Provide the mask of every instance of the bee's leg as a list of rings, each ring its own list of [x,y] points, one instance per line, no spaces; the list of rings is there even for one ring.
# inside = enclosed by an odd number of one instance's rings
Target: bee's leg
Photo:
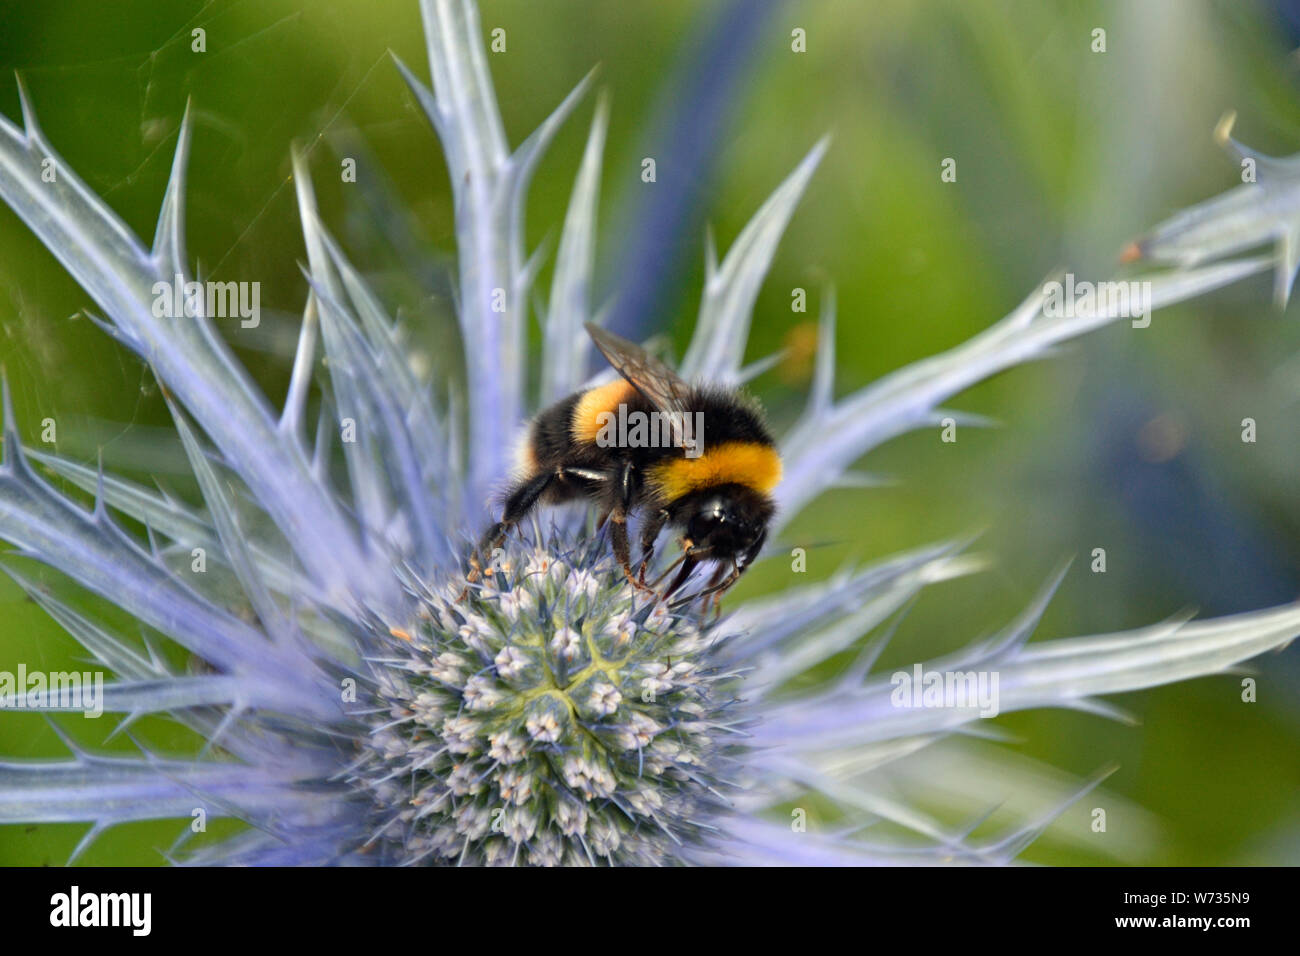
[[[683,550],[682,556],[672,563],[666,571],[653,583],[657,586],[680,562],[681,567],[677,575],[669,586],[664,590],[662,597],[666,599],[683,585],[698,564],[700,559],[709,557],[712,549],[707,546],[699,546],[687,538],[682,538],[681,543]]]
[[[710,611],[716,615],[720,613],[720,605],[721,589],[726,588],[722,583],[728,569],[725,563],[720,563],[717,569],[709,581],[705,588],[695,594],[677,601],[671,606],[676,607],[690,604],[702,597],[712,596],[710,600]],[[733,561],[732,573],[735,574],[735,565]]]
[[[689,555],[685,549],[683,554],[669,564],[659,576],[653,582],[649,582],[651,587],[657,587],[675,571]]]
[[[651,591],[644,583],[638,581],[631,568],[630,551],[630,543],[627,530],[627,514],[635,493],[635,474],[632,462],[625,462],[621,468],[618,477],[618,485],[614,490],[617,496],[615,502],[609,512],[611,539],[616,557],[629,582],[636,590]]]
[[[729,575],[725,564],[721,565],[704,588],[692,595],[678,600],[672,604],[673,608],[688,605],[702,598],[712,596],[712,610],[718,611],[722,594],[738,579],[743,569],[739,564],[733,562]]]
[[[710,611],[715,618],[720,616],[721,612],[720,607],[721,599],[725,589],[719,587],[723,579],[725,571],[725,565],[720,565],[703,593],[708,594],[712,592]],[[737,569],[737,565],[733,563],[733,573],[737,578],[740,573]]]
[[[553,481],[563,476],[559,471],[548,471],[528,479],[511,492],[507,498],[501,520],[488,529],[480,540],[478,547],[469,557],[470,570],[466,576],[467,586],[466,591],[462,592],[461,599],[466,595],[469,585],[479,580],[483,573],[482,559],[486,558],[490,565],[492,555],[503,543],[510,529],[532,509]]]
[[[630,544],[626,524],[626,514],[617,508],[610,516],[611,539],[616,558],[629,582],[638,590],[650,590],[638,582],[631,567],[630,558]]]
[[[683,555],[680,569],[677,575],[672,582],[663,593],[663,597],[666,599],[685,583],[698,563],[698,559],[691,555],[689,551]]]
[[[670,516],[666,510],[660,509],[653,514],[647,521],[642,531],[641,540],[641,554],[638,579],[641,584],[645,585],[646,570],[653,556],[655,542],[663,526]]]
[[[741,575],[754,561],[761,550],[766,538],[765,530],[750,547],[745,551],[741,559],[733,562],[731,571],[724,580],[720,580],[722,576],[722,567],[705,588],[690,598],[676,603],[680,605],[710,595],[714,596],[715,607],[720,604],[721,597],[730,587],[734,585]]]

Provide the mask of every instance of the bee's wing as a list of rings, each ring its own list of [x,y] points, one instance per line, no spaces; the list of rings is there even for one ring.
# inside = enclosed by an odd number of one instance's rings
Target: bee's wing
[[[614,368],[659,411],[668,413],[674,442],[679,448],[684,446],[686,437],[683,432],[689,410],[689,386],[667,365],[651,355],[640,346],[588,321],[585,327],[598,348]]]

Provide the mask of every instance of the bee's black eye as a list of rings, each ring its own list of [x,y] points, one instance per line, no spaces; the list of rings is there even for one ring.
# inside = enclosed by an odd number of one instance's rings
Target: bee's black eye
[[[689,533],[692,538],[699,540],[715,534],[722,528],[734,526],[735,518],[724,502],[717,500],[712,500],[704,503],[691,519],[689,526]]]

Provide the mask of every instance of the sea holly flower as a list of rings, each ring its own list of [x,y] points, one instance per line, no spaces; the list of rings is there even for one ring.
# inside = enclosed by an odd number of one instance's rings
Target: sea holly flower
[[[460,319],[468,395],[464,408],[410,370],[383,305],[320,221],[303,158],[293,160],[310,286],[284,409],[275,410],[235,359],[200,299],[186,316],[152,310],[154,284],[188,276],[183,210],[190,123],[185,119],[153,244],[142,243],[54,152],[22,90],[23,126],[0,119],[0,194],[88,292],[101,330],[145,362],[163,386],[203,501],[201,508],[77,461],[22,447],[6,391],[0,487],[0,539],[129,615],[150,639],[182,646],[197,665],[181,669],[10,557],[4,569],[113,675],[102,702],[126,724],[143,715],[167,715],[207,741],[198,754],[110,756],[71,746],[68,759],[0,762],[0,822],[88,822],[79,851],[116,823],[153,818],[234,817],[250,825],[236,836],[172,852],[187,862],[280,864],[1001,862],[1014,857],[1062,808],[1047,800],[998,837],[977,840],[897,798],[889,780],[912,762],[961,759],[953,743],[975,728],[981,709],[964,703],[901,705],[896,678],[871,672],[890,623],[923,590],[981,567],[958,543],[935,544],[734,607],[717,620],[698,604],[672,606],[630,588],[601,533],[556,515],[519,530],[473,583],[465,577],[468,543],[483,526],[485,492],[507,473],[509,448],[525,412],[583,385],[590,358],[592,252],[606,109],[598,105],[563,227],[543,328],[540,395],[525,393],[524,329],[538,262],[524,250],[522,214],[531,170],[588,85],[585,81],[515,152],[508,150],[485,61],[477,12],[469,0],[423,0],[433,89],[398,63],[446,151],[456,200]],[[813,391],[805,415],[780,441],[787,465],[773,534],[880,442],[951,416],[940,404],[967,386],[1122,318],[1114,308],[1046,315],[1042,290],[973,340],[838,399],[833,389],[835,303],[827,290]],[[1028,643],[1052,587],[1002,633],[916,673],[996,676],[997,710],[1064,706],[1115,716],[1104,695],[1220,672],[1300,634],[1300,606],[1074,639]],[[721,262],[710,249],[701,313],[682,370],[688,378],[739,383],[754,301],[781,234],[827,145],[819,143],[759,210]],[[1150,279],[1152,308],[1184,300],[1261,269],[1258,261],[1177,270]],[[843,820],[832,832],[792,822],[785,808],[815,794]],[[858,647],[859,661],[830,683],[812,678],[818,664]],[[875,819],[895,823],[909,838],[865,840],[855,829]],[[56,489],[50,474],[95,496],[89,510]],[[38,694],[29,704],[54,713],[64,702]],[[307,422],[308,397],[320,391],[320,420]]]

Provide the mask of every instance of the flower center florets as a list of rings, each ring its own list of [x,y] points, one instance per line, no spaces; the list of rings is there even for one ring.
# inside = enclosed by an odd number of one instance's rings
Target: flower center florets
[[[508,549],[485,579],[466,589],[463,577],[421,592],[421,625],[392,639],[393,657],[376,663],[384,709],[356,778],[374,797],[383,856],[401,862],[528,863],[660,863],[674,858],[669,848],[707,836],[711,811],[723,803],[736,735],[730,711],[732,683],[712,662],[712,637],[695,616],[679,614],[633,591],[602,549],[586,543],[572,548]]]

